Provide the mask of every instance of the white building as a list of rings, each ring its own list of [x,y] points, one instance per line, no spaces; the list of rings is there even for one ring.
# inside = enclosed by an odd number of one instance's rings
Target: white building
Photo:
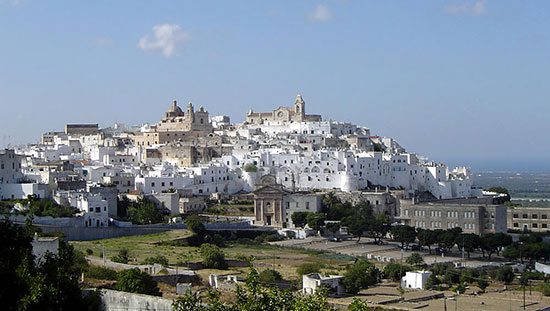
[[[333,276],[335,275],[324,276],[318,273],[312,273],[310,274],[303,275],[302,280],[303,285],[302,292],[307,295],[311,295],[315,293],[317,289],[321,286],[325,286],[329,288],[329,294],[337,295],[338,296],[343,294],[345,290],[342,283],[344,276]]]
[[[406,272],[406,275],[402,278],[401,282],[401,286],[404,288],[417,289],[426,289],[426,284],[429,277],[431,276],[432,272],[428,271],[425,271],[421,270],[423,271],[418,271]]]

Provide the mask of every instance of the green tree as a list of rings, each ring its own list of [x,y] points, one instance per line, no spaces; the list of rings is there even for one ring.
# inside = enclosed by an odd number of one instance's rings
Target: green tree
[[[268,284],[272,284],[278,281],[282,280],[282,275],[277,271],[273,269],[267,269],[259,273],[259,280],[261,283]]]
[[[157,286],[157,282],[153,280],[151,276],[145,272],[140,271],[137,267],[136,268],[130,269],[119,271],[117,277],[117,282],[115,285],[116,290],[134,293],[144,294],[151,295],[160,296],[161,294]]]
[[[309,213],[306,218],[307,219],[307,223],[310,228],[316,231],[319,231],[324,225],[326,218],[325,214],[319,213]]]
[[[481,239],[478,235],[471,233],[467,234],[462,234],[456,238],[455,242],[457,245],[459,249],[464,249],[464,250],[467,254],[467,258],[470,259],[470,253],[481,247]]]
[[[414,242],[416,238],[416,232],[414,227],[406,225],[396,225],[398,226],[393,226],[391,229],[391,234],[395,240],[401,243],[401,247],[403,248],[410,243]]]
[[[409,266],[403,265],[396,263],[391,263],[387,265],[386,265],[383,270],[383,274],[388,278],[392,279],[394,281],[398,281],[404,276],[405,276],[406,272],[411,271],[411,267]]]
[[[143,264],[150,264],[148,265],[158,264],[166,267],[167,266],[169,265],[168,259],[165,256],[161,255],[157,255],[155,256],[146,258],[143,262]]]
[[[296,270],[297,274],[301,276],[306,274],[315,273],[319,273],[321,268],[321,265],[318,263],[304,263],[299,266],[298,266]]]
[[[348,307],[348,311],[369,311],[373,309],[367,305],[369,304],[366,301],[358,299],[359,298],[354,298],[352,302]]]
[[[346,272],[344,274],[343,284],[346,289],[348,293],[354,294],[358,293],[360,289],[364,289],[379,282],[380,278],[380,272],[374,265],[363,259],[360,259],[355,263],[347,268]]]
[[[502,282],[509,283],[513,281],[514,277],[514,273],[511,267],[509,266],[502,266],[497,269],[496,278],[497,280]]]
[[[418,253],[413,253],[406,259],[406,263],[410,265],[416,266],[417,265],[422,265],[424,264],[424,260],[422,256]]]
[[[383,214],[378,214],[375,218],[371,218],[367,220],[367,230],[370,236],[372,236],[376,242],[380,243],[382,238],[386,236],[390,228],[391,220],[387,215]],[[414,229],[413,227],[413,231],[415,234]]]
[[[428,247],[429,253],[430,255],[431,253],[431,246],[437,243],[438,239],[438,235],[435,231],[427,229],[420,229],[420,227],[417,231],[417,238],[419,242],[420,245],[423,246]]]
[[[360,239],[365,231],[368,229],[369,224],[365,218],[359,218],[351,216],[348,217],[343,219],[342,222],[344,226],[347,226],[348,230],[349,233],[353,236],[359,239],[356,241],[359,243]]]
[[[296,227],[300,227],[303,228],[307,222],[307,216],[311,213],[307,212],[295,212],[291,215],[291,219],[293,223]]]
[[[441,284],[441,280],[438,278],[436,274],[432,273],[428,279],[426,283],[426,288],[429,289],[433,289],[437,286]]]
[[[326,226],[327,230],[333,235],[339,231],[340,227],[340,223],[334,222],[330,222],[332,223],[327,223]]]
[[[509,235],[502,233],[489,233],[481,237],[481,248],[485,254],[486,251],[487,253],[489,261],[493,252],[499,254],[499,248],[508,246],[512,243],[512,239]]]
[[[257,166],[252,163],[248,163],[244,166],[243,170],[248,173],[257,172]]]
[[[202,262],[203,266],[207,268],[218,269],[226,269],[227,266],[225,260],[225,256],[223,252],[216,246],[208,243],[201,244],[200,250],[202,258]]]
[[[487,279],[483,277],[477,279],[477,284],[479,288],[480,288],[482,292],[485,292],[485,289],[488,287],[489,283]]]
[[[123,248],[119,250],[118,255],[111,257],[111,260],[114,262],[126,264],[129,262],[129,253],[127,249]]]
[[[140,224],[149,224],[162,222],[164,218],[163,212],[157,209],[154,203],[144,198],[145,199],[141,199],[136,203],[131,203],[127,210],[128,217],[130,218],[133,223]]]

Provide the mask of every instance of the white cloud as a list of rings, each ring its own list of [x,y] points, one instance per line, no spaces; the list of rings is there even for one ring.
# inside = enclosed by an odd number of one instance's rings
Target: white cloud
[[[115,42],[111,39],[103,37],[98,37],[94,39],[92,43],[95,47],[103,47],[112,46],[114,43]]]
[[[139,39],[138,47],[144,51],[157,50],[161,50],[163,55],[166,57],[170,57],[176,54],[178,46],[186,42],[191,39],[190,33],[182,29],[181,26],[174,24],[161,24],[153,27],[153,36],[146,35]]]
[[[323,5],[318,5],[314,11],[309,14],[308,15],[309,20],[315,22],[326,22],[332,19],[332,12],[327,6]]]
[[[457,5],[450,5],[446,7],[446,12],[453,14],[460,14],[464,13],[467,14],[480,15],[484,13],[485,13],[486,8],[486,4],[485,0],[479,0],[472,4],[468,2],[465,2],[461,4]]]

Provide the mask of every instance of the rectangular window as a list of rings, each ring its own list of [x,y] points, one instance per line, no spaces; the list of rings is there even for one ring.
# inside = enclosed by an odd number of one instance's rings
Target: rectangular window
[[[155,183],[153,182],[151,182],[151,187],[155,187]]]
[[[528,218],[528,214],[522,214],[522,218],[527,219]]]
[[[536,214],[532,214],[532,219],[537,219],[538,217],[538,215]]]
[[[513,214],[513,218],[519,218],[519,214]]]
[[[547,215],[546,214],[542,214],[541,217],[543,219],[547,219]]]
[[[518,226],[519,228],[519,224],[517,223],[513,223],[513,227],[517,228]]]
[[[542,228],[547,228],[547,224],[543,223],[545,224],[542,224]]]
[[[538,224],[537,223],[533,223],[532,226],[534,228],[538,228]]]

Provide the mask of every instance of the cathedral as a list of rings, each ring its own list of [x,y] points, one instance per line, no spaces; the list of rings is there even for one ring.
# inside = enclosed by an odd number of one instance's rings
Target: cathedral
[[[198,111],[194,111],[193,103],[189,103],[185,113],[184,113],[175,100],[172,105],[165,114],[165,118],[161,119],[157,126],[157,131],[200,131],[208,133],[212,132],[212,126],[209,120],[209,113],[201,106]]]
[[[305,110],[305,103],[301,95],[299,93],[295,100],[293,108],[287,107],[279,107],[271,112],[260,113],[256,113],[251,110],[247,113],[246,120],[247,124],[262,124],[270,122],[278,122],[282,123],[287,122],[300,122],[321,121],[321,115],[306,115]]]

